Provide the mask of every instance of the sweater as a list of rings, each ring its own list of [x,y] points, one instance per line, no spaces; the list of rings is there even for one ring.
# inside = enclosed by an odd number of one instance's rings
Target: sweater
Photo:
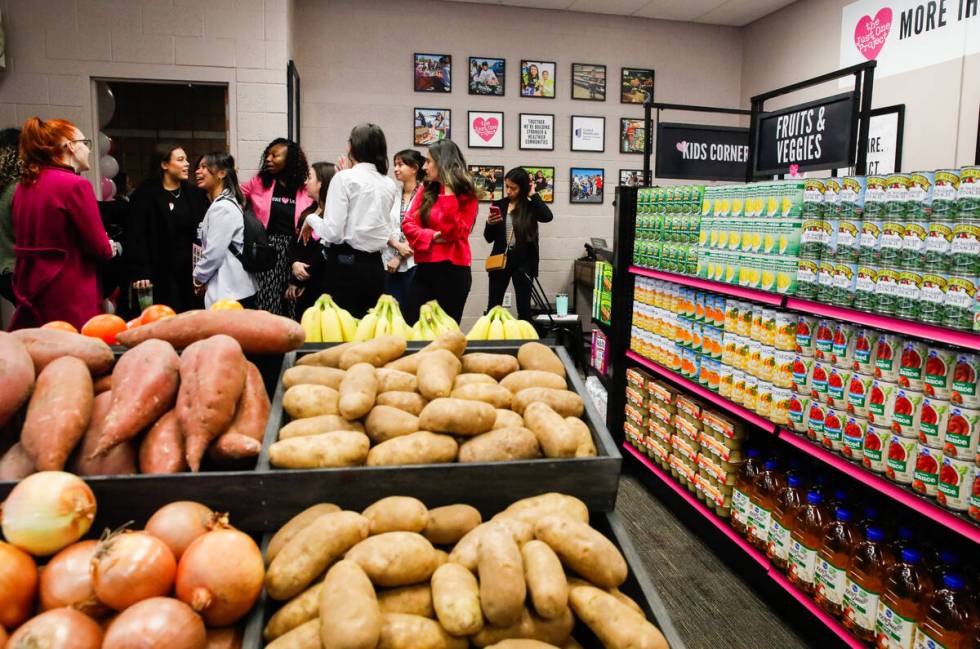
[[[407,216],[402,223],[402,229],[410,246],[414,252],[415,261],[420,264],[448,261],[455,265],[469,267],[473,261],[469,241],[469,237],[475,223],[479,201],[474,197],[441,194],[430,209],[428,228],[421,222],[420,208],[425,192],[418,193],[410,208]],[[436,232],[440,233],[442,242],[434,242]]]

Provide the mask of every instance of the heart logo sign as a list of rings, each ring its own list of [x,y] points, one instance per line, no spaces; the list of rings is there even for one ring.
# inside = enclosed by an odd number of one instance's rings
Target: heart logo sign
[[[873,19],[867,15],[863,16],[856,25],[854,33],[854,43],[859,52],[868,60],[875,60],[882,49],[890,32],[893,19],[893,10],[888,7],[884,7],[878,11]]]
[[[499,128],[499,120],[494,117],[487,119],[479,117],[473,120],[473,130],[478,136],[486,142],[490,142],[496,134]]]
[[[679,152],[683,153],[686,151],[687,145],[688,143],[685,141],[681,141],[677,143],[676,143],[675,147]]]

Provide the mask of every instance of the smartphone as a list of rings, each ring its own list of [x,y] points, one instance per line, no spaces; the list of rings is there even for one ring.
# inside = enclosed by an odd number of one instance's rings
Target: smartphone
[[[491,219],[495,221],[500,219],[501,215],[501,211],[499,207],[495,205],[491,205],[489,214]]]

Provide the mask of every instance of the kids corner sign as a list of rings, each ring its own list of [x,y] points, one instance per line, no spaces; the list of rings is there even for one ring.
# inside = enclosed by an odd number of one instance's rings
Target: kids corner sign
[[[840,51],[840,68],[872,60],[879,61],[874,77],[881,78],[918,69],[980,52],[980,0],[860,0],[843,7],[842,12]],[[842,87],[853,83],[849,77],[841,80]]]

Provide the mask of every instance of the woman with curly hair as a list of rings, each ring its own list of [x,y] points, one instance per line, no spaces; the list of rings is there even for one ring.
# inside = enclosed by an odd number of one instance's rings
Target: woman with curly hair
[[[18,153],[20,130],[16,128],[8,128],[0,131],[0,296],[14,304],[12,285],[14,264],[12,206],[13,198],[20,172],[21,166]]]
[[[284,299],[290,274],[289,247],[296,238],[302,213],[314,202],[306,193],[306,183],[309,172],[309,166],[305,155],[297,143],[284,138],[277,138],[267,146],[262,156],[260,172],[241,187],[246,200],[246,206],[250,206],[258,220],[266,227],[270,242],[278,250],[278,260],[276,266],[270,270],[256,275],[259,285],[258,308],[293,318],[294,302]]]

